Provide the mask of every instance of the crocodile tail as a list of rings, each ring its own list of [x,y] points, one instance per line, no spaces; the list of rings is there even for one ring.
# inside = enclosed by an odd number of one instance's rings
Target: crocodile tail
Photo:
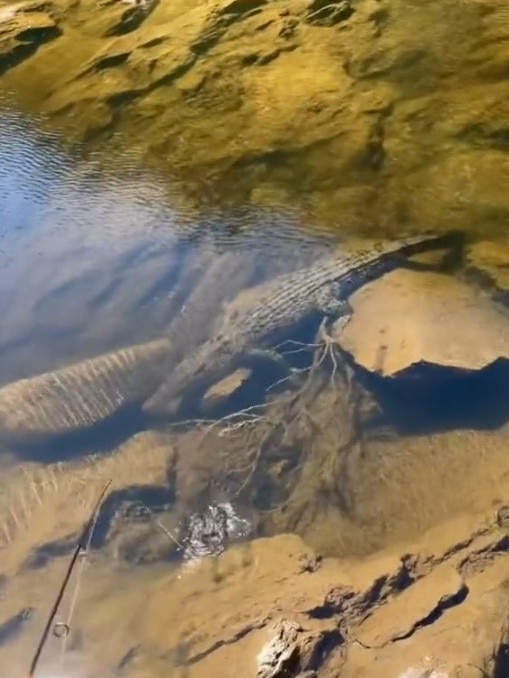
[[[156,340],[85,360],[60,369],[10,383],[0,389],[0,438],[8,442],[21,443],[30,443],[49,436],[56,436],[90,427],[103,421],[128,404],[141,403],[157,385],[161,372],[161,366],[170,358],[171,346],[169,340]]]

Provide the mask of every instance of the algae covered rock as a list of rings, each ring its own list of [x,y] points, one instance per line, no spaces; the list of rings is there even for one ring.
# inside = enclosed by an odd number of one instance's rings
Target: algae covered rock
[[[468,256],[468,265],[471,272],[476,276],[492,287],[502,299],[506,299],[509,292],[509,250],[507,240],[493,240],[489,241],[482,241],[477,243],[471,247]]]

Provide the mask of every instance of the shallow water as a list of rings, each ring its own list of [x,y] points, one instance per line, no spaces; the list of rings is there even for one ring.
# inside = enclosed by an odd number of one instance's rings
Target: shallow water
[[[5,384],[110,351],[163,336],[182,311],[186,297],[215,258],[227,255],[233,275],[222,282],[221,295],[232,296],[243,281],[257,282],[268,275],[287,270],[324,246],[319,240],[301,234],[294,215],[243,212],[205,215],[173,209],[163,183],[125,157],[120,158],[115,171],[105,170],[99,161],[85,160],[63,148],[57,138],[39,132],[35,123],[5,107],[0,118],[0,203],[2,207],[0,285],[0,303],[3,319],[0,328],[0,383]],[[19,566],[30,571],[50,568],[54,559],[68,554],[74,545],[73,533],[86,516],[87,508],[106,477],[101,469],[89,477],[90,489],[82,475],[89,467],[41,466],[52,457],[63,463],[76,453],[54,440],[45,453],[36,446],[20,467],[20,450],[6,449],[3,455],[2,510],[3,571],[10,579]],[[163,449],[156,470],[163,478],[152,486],[146,458],[140,457],[110,467],[115,479],[128,471],[102,510],[93,548],[103,548],[112,533],[111,520],[124,506],[142,501],[153,510],[169,509],[175,500],[163,479],[167,460]],[[10,616],[4,609],[0,639],[6,646],[31,619],[31,611]],[[159,560],[174,544],[151,523],[148,531],[164,537],[149,561]],[[135,433],[127,420],[113,424],[116,445]],[[228,522],[233,536],[250,532],[246,520],[235,516],[233,509]],[[82,444],[78,455],[88,455],[105,446],[100,434]],[[127,545],[120,560],[135,561],[146,547],[136,548],[136,543]],[[188,549],[183,549],[179,559],[192,560],[193,550],[204,550],[190,534]],[[140,447],[139,455],[154,455],[151,441]],[[48,604],[38,606],[39,624],[46,609]],[[220,543],[208,552],[219,553],[225,546]],[[209,307],[209,321],[218,309]],[[192,510],[186,519],[197,521]],[[16,590],[16,578],[8,585]],[[235,277],[240,267],[246,274]]]
[[[130,163],[129,157],[118,159],[118,171],[103,171],[98,161],[74,159],[53,139],[40,135],[13,113],[3,113],[0,134],[0,198],[2,205],[2,265],[0,271],[0,303],[9,315],[0,330],[2,354],[1,382],[5,382],[39,372],[81,358],[162,335],[175,311],[172,296],[186,267],[206,265],[205,256],[236,250],[241,257],[248,251],[263,277],[263,259],[268,265],[284,251],[289,268],[314,242],[300,233],[294,216],[250,212],[202,216],[172,209],[162,181]]]
[[[114,170],[61,146],[58,138],[39,131],[37,125],[6,106],[0,118],[0,203],[2,207],[0,298],[3,320],[0,327],[0,383],[4,385],[125,347],[180,332],[183,354],[205,336],[224,299],[233,297],[241,288],[292,269],[315,258],[330,246],[330,238],[306,235],[300,228],[299,215],[250,209],[202,214],[174,209],[161,180],[134,164],[128,156],[119,159]],[[114,489],[102,508],[91,548],[100,553],[113,545],[113,562],[125,564],[192,561],[200,554],[219,555],[225,548],[224,536],[233,541],[252,535],[251,515],[228,503],[197,503],[193,466],[188,470],[190,490],[178,493],[166,474],[171,474],[171,440],[136,439],[137,426],[128,418],[114,421],[91,438],[77,434],[73,440],[52,440],[45,447],[36,443],[28,451],[7,444],[2,455],[3,479],[0,483],[2,569],[9,593],[0,621],[0,644],[15,652],[34,643],[50,598],[36,587],[28,594],[33,603],[10,615],[9,608],[22,605],[24,581],[42,569],[47,578],[55,563],[69,556],[75,542],[75,534],[108,475],[114,478]],[[101,464],[118,444],[127,446],[127,460],[111,457],[111,465],[104,469]],[[186,317],[187,300],[193,291],[191,311],[203,310],[201,317]],[[214,533],[225,505],[225,535]],[[218,289],[199,288],[201,278]],[[207,511],[212,516],[210,528],[205,529]],[[154,515],[164,512],[164,527]]]
[[[0,643],[16,670],[36,640],[78,530],[106,478],[114,477],[114,489],[102,508],[92,549],[95,572],[101,572],[101,587],[113,574],[112,588],[136,586],[178,569],[196,553],[220,554],[226,542],[296,530],[324,552],[343,555],[364,553],[419,532],[448,514],[487,501],[487,486],[494,497],[509,471],[505,457],[507,407],[493,423],[488,417],[494,402],[501,402],[505,372],[469,385],[448,381],[438,405],[424,412],[415,387],[391,390],[356,373],[337,365],[337,354],[328,355],[297,345],[296,366],[309,368],[313,357],[319,365],[295,388],[277,387],[264,409],[265,389],[276,380],[272,367],[262,367],[227,405],[194,426],[176,430],[127,416],[94,433],[21,450],[6,443],[0,489],[3,565],[7,586],[6,607],[0,618]],[[122,348],[170,335],[182,357],[207,338],[224,300],[233,298],[240,290],[302,266],[341,243],[324,229],[310,233],[304,213],[248,208],[205,213],[175,207],[163,179],[146,171],[127,155],[106,166],[101,158],[83,158],[76,149],[64,149],[58,138],[39,131],[36,124],[6,107],[0,118],[0,203],[2,207],[0,267],[0,384],[6,384]],[[69,657],[83,653],[90,659],[101,628],[89,611],[97,589],[87,580],[87,613],[80,617],[79,632],[69,643]],[[483,458],[484,472],[463,478],[458,497],[451,497],[447,486]],[[464,413],[478,390],[487,395],[472,417]],[[225,534],[217,533],[218,506],[229,506],[224,522]],[[316,325],[291,339],[312,342]],[[401,422],[413,418],[414,430],[402,430]],[[53,638],[52,662],[61,650]],[[232,418],[233,411],[248,408],[243,417]],[[103,670],[96,660],[89,676]],[[44,572],[44,592],[36,586]],[[476,429],[493,429],[484,437]],[[455,406],[460,394],[464,408]]]
[[[413,538],[450,517],[492,510],[509,496],[507,317],[491,304],[489,279],[493,275],[499,285],[496,298],[508,303],[507,8],[493,2],[352,3],[352,17],[327,26],[329,12],[343,14],[349,3],[325,6],[317,24],[301,4],[235,2],[226,18],[209,4],[159,3],[134,32],[99,39],[123,20],[124,2],[55,2],[28,9],[28,20],[61,19],[62,35],[39,47],[35,32],[7,34],[0,60],[1,82],[19,91],[0,105],[0,416],[34,429],[42,403],[46,423],[72,419],[81,405],[88,424],[64,436],[0,442],[0,674],[24,675],[80,530],[107,478],[114,482],[103,503],[73,612],[74,579],[57,620],[72,622],[68,642],[51,636],[40,678],[217,676],[198,660],[203,653],[219,657],[232,638],[230,627],[206,634],[222,617],[210,614],[211,591],[225,598],[229,609],[242,615],[248,591],[228,600],[231,579],[259,566],[252,537],[295,531],[322,554],[355,557],[401,543],[399,553],[411,553]],[[388,235],[459,227],[480,238],[485,257],[469,257],[483,272],[468,293],[434,279],[427,287],[416,272],[370,290],[353,337],[356,364],[335,344],[314,340],[318,322],[291,331],[285,353],[293,366],[303,370],[292,385],[270,363],[261,363],[232,397],[202,412],[195,401],[188,409],[201,419],[182,427],[141,416],[140,405],[154,383],[209,336],[223,303],[247,287],[309,262],[331,247],[348,247],[351,234]],[[79,361],[170,336],[172,361],[133,358],[134,387],[101,371],[104,359],[72,368]],[[71,365],[63,384],[33,380],[1,399],[12,382]],[[393,378],[377,373],[417,356],[433,363]],[[279,582],[268,595],[276,602],[289,563],[278,560],[278,546],[268,555]],[[479,374],[442,367],[457,360],[478,368],[475,358],[495,359],[503,359]],[[11,103],[15,98],[30,111],[46,110],[49,119],[24,118]],[[10,31],[11,3],[0,0],[2,29]],[[47,131],[58,123],[69,139],[88,139],[84,148]],[[18,38],[35,40],[30,56],[19,54]],[[254,675],[252,651],[235,675]],[[246,613],[250,620],[265,615],[264,601]],[[225,550],[237,558],[234,566],[216,556]],[[450,276],[459,285],[464,270]],[[108,412],[101,391],[110,395]]]

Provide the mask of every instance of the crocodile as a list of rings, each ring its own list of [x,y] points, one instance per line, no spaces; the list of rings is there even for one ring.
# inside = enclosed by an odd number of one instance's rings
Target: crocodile
[[[0,440],[8,444],[25,445],[43,442],[47,439],[77,432],[101,423],[128,405],[141,405],[160,384],[162,367],[167,365],[171,352],[170,339],[162,338],[87,359],[53,371],[12,382],[0,388]]]
[[[224,299],[231,299],[235,291],[252,281],[255,268],[243,265],[236,254],[228,252],[215,257],[209,262],[206,256],[197,258],[181,277],[176,292],[180,303],[184,302],[183,308],[169,324],[164,337],[79,361],[65,367],[6,384],[0,388],[0,441],[8,445],[23,446],[39,445],[55,438],[77,434],[108,420],[127,406],[141,407],[144,400],[152,394],[161,383],[163,375],[182,359],[184,347],[199,345],[213,321]],[[198,279],[189,293],[190,281],[188,277]]]
[[[283,360],[270,348],[291,328],[307,317],[320,314],[330,320],[343,318],[346,323],[352,313],[348,300],[353,292],[368,282],[381,276],[408,262],[408,257],[433,250],[456,246],[464,240],[459,231],[449,231],[440,235],[424,234],[393,241],[382,241],[343,255],[329,254],[311,265],[291,273],[282,275],[242,292],[231,302],[226,304],[211,338],[179,363],[143,405],[143,410],[152,416],[163,417],[175,415],[184,399],[199,398],[207,389],[252,358],[259,358],[265,351],[268,358]]]

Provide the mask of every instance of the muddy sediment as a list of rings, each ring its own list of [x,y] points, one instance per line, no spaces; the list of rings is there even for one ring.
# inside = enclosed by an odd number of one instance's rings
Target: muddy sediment
[[[496,510],[482,515],[458,518],[422,535],[403,549],[388,549],[367,560],[321,558],[295,535],[283,535],[236,546],[214,560],[205,560],[183,571],[114,568],[100,555],[91,558],[68,644],[64,666],[94,676],[104,675],[104,670],[124,676],[255,676],[388,676],[469,675],[502,676],[507,668],[507,560],[508,538],[505,527],[496,525]],[[22,669],[42,621],[44,608],[34,580],[41,573],[26,571],[6,587],[1,622],[14,628],[0,649],[3,665]],[[59,664],[61,648],[54,637],[48,645],[44,666],[55,669]],[[57,560],[44,570],[48,587],[56,587],[63,563]]]
[[[332,340],[318,348],[309,346],[312,362],[299,383],[269,395],[262,411],[200,423],[186,433],[175,430],[143,432],[111,453],[48,467],[32,462],[17,470],[6,468],[1,508],[3,605],[0,626],[6,633],[0,648],[3,664],[21,670],[39,632],[83,520],[105,478],[114,478],[114,488],[100,515],[99,527],[80,588],[80,598],[64,653],[64,666],[93,676],[116,671],[122,676],[271,676],[379,676],[474,675],[477,670],[498,678],[505,671],[507,635],[507,497],[509,489],[506,424],[490,431],[449,429],[425,435],[399,435],[379,393],[355,377],[356,366],[344,360],[340,346]],[[227,498],[253,527],[251,533],[227,545],[225,553],[184,564],[179,554],[179,522],[183,517]],[[52,637],[43,661],[54,670],[61,663],[62,643]],[[358,304],[360,326],[372,316]],[[141,515],[140,502],[148,509]]]

